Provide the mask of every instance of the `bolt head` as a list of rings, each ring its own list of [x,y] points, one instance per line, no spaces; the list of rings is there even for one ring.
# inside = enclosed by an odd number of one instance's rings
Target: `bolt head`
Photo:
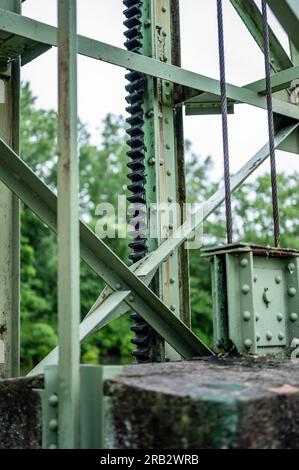
[[[266,337],[267,341],[271,341],[273,337],[273,335],[271,331],[269,331],[266,333]]]
[[[252,345],[252,341],[250,339],[246,339],[244,342],[244,345],[246,349],[250,349]]]
[[[49,422],[49,429],[54,432],[57,431],[58,427],[58,423],[57,419],[51,419]]]
[[[295,269],[295,264],[293,263],[289,263],[287,267],[288,271],[292,274],[294,273]]]
[[[282,321],[284,317],[282,313],[280,311],[277,315],[277,319],[280,323]]]
[[[284,333],[283,332],[279,332],[278,337],[278,338],[280,341],[284,340]]]
[[[248,260],[246,258],[242,258],[244,259],[241,259],[240,263],[241,267],[245,268],[246,267],[248,266]]]
[[[298,314],[294,312],[290,314],[290,318],[291,322],[296,322],[298,319]]]
[[[150,165],[154,165],[156,161],[154,157],[152,157],[148,160],[148,164]]]
[[[243,317],[244,321],[249,321],[251,318],[251,313],[249,311],[245,311],[243,314]]]
[[[49,405],[53,407],[56,407],[58,404],[58,396],[56,394],[52,394],[49,398]]]
[[[250,288],[248,284],[244,284],[242,287],[242,293],[246,295],[247,294],[250,292]]]
[[[295,297],[297,293],[296,288],[292,287],[288,289],[288,295],[291,297]]]

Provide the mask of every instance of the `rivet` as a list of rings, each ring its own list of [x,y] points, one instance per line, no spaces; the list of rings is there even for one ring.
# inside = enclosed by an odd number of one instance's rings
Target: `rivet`
[[[175,282],[175,278],[171,277],[173,278],[170,278],[169,282],[171,283],[169,284],[174,284]]]
[[[280,311],[277,315],[277,319],[280,323],[282,321],[284,317],[282,313]]]
[[[115,286],[116,290],[121,290],[121,284],[117,283]]]
[[[284,336],[283,332],[279,332],[278,337],[278,338],[281,342],[284,338]]]
[[[171,149],[169,148],[171,148],[169,144],[166,144],[166,149],[169,150]]]
[[[244,344],[246,348],[246,349],[250,349],[252,345],[252,341],[250,339],[246,339],[244,342]]]
[[[151,109],[146,113],[146,115],[148,118],[152,118],[154,115],[154,111],[155,110]]]
[[[161,167],[162,166],[164,165],[164,160],[162,159],[161,158],[159,163]]]
[[[291,322],[296,322],[298,319],[298,314],[294,312],[290,314],[290,318]]]
[[[254,278],[254,282],[257,282],[258,278],[255,274]]]
[[[288,289],[288,295],[291,297],[295,297],[297,292],[296,289],[297,288],[292,287]]]
[[[246,267],[248,266],[248,260],[245,258],[244,258],[240,261],[240,265],[245,268]]]
[[[218,339],[216,342],[216,346],[218,349],[222,348],[222,344],[220,340]]]
[[[243,314],[243,317],[244,321],[249,321],[251,318],[251,313],[249,311],[245,311]]]
[[[168,197],[168,201],[169,203],[173,202],[173,199],[170,197]]]
[[[289,263],[287,267],[288,271],[292,274],[294,273],[295,269],[295,264],[293,263]]]
[[[276,276],[275,279],[276,284],[280,284],[282,280],[280,276]]]
[[[258,332],[256,335],[256,341],[259,342],[261,338],[260,334]]]
[[[175,305],[171,305],[170,308],[171,311],[175,311],[176,310],[176,306]]]
[[[273,335],[271,331],[268,331],[266,334],[266,339],[269,341],[271,341],[273,337]]]
[[[257,314],[256,312],[255,317],[256,322],[258,322],[260,318],[260,316],[258,312]]]
[[[57,431],[58,427],[58,423],[57,419],[51,419],[49,422],[49,429],[54,432],[55,431]]]
[[[244,294],[248,294],[250,290],[250,289],[249,285],[245,284],[242,286],[242,293]]]
[[[169,224],[169,229],[172,230],[173,230],[173,225],[171,224]]]
[[[57,445],[53,444],[51,444],[48,448],[48,449],[53,450],[57,449]]]
[[[171,176],[172,174],[173,173],[169,170],[167,170],[167,176]]]
[[[49,398],[49,405],[53,407],[56,407],[58,403],[58,396],[56,394],[52,394]]]
[[[165,118],[165,123],[168,124],[169,124],[170,121],[169,118]]]
[[[153,165],[154,165],[156,161],[154,157],[152,157],[148,160],[148,164],[152,166]]]
[[[167,37],[167,33],[164,31],[162,31],[162,35],[165,37]]]
[[[170,86],[170,82],[165,82],[165,86],[169,87]]]
[[[151,26],[151,21],[148,19],[144,21],[144,25],[147,29],[148,28]]]
[[[171,94],[168,92],[167,93],[166,91],[165,96],[168,101],[171,97]]]
[[[134,302],[135,300],[135,298],[132,294],[130,297],[129,295],[129,300],[130,302]]]
[[[167,11],[165,6],[162,6],[161,9],[164,14],[166,11]]]

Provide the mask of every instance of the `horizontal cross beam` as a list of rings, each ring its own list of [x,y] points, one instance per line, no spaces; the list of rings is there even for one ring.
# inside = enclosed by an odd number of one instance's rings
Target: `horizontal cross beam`
[[[271,81],[272,91],[274,93],[291,87],[292,81],[299,78],[299,66],[293,66],[289,68],[273,74],[271,77]],[[220,104],[220,98],[214,95],[206,93],[201,93],[194,96],[194,92],[193,95],[190,99],[186,99],[186,104],[206,103],[218,101]],[[250,83],[244,86],[243,88],[251,90],[257,93],[265,95],[266,93],[266,83],[265,79],[261,79]]]
[[[170,310],[117,256],[114,252],[81,221],[80,226],[80,251],[81,257],[106,283],[113,291],[118,290],[131,291],[132,295],[125,300],[129,307],[140,314],[179,354],[188,359],[202,355],[208,355],[212,352]],[[5,184],[53,231],[57,233],[57,197],[35,174],[15,152],[0,138],[0,179]]]
[[[143,74],[168,81],[203,92],[211,93],[220,96],[220,82],[218,80],[168,64],[145,56],[130,52],[120,48],[82,36],[78,36],[78,53],[82,55],[142,73]],[[19,15],[0,9],[0,30],[14,34],[50,45],[57,46],[57,29],[54,27],[23,16]],[[233,85],[227,83],[227,98],[239,103],[244,103],[264,109],[267,109],[267,105],[266,98],[251,90]],[[292,104],[275,99],[273,99],[273,112],[298,120],[299,120],[299,110],[297,106]]]
[[[171,238],[166,241],[156,250],[130,268],[137,276],[142,278],[145,283],[149,283],[158,268],[164,260],[190,236],[192,232],[198,228],[199,224],[206,220],[213,211],[223,203],[225,196],[225,191],[223,186],[206,202],[198,210],[190,225],[186,226],[181,237],[175,240]],[[129,292],[116,292],[112,293],[108,288],[104,290],[81,324],[80,329],[80,338],[83,339],[94,331],[103,327],[123,314],[127,312],[128,306],[123,301],[129,294]],[[259,150],[231,179],[231,190],[234,191],[264,162],[269,155],[269,145],[267,144]],[[58,348],[54,348],[28,375],[36,375],[43,372],[43,368],[48,365],[57,363],[58,353]],[[295,124],[278,132],[275,138],[276,148],[295,131],[299,128],[299,124]]]

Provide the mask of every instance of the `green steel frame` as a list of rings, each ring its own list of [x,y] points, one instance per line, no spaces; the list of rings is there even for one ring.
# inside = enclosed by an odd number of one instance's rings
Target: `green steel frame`
[[[58,235],[58,281],[59,347],[52,351],[29,375],[33,375],[46,371],[46,386],[44,396],[46,446],[73,448],[80,446],[83,438],[85,447],[102,445],[87,437],[89,430],[80,439],[79,426],[85,419],[80,412],[80,395],[89,395],[85,384],[100,372],[80,372],[79,357],[79,344],[85,337],[131,309],[139,313],[173,349],[168,351],[172,358],[174,351],[187,360],[214,353],[191,332],[190,325],[188,288],[180,295],[177,285],[185,282],[188,286],[188,266],[184,242],[224,200],[224,188],[219,189],[188,221],[181,220],[182,227],[171,226],[168,237],[159,239],[157,245],[151,245],[149,255],[129,268],[78,218],[78,185],[76,69],[77,54],[139,72],[149,77],[146,101],[147,111],[154,110],[148,116],[145,126],[148,152],[147,157],[148,172],[147,195],[149,202],[184,202],[182,103],[186,105],[186,114],[206,114],[219,112],[220,81],[181,68],[179,45],[176,40],[179,35],[178,0],[144,0],[145,10],[149,15],[143,54],[137,54],[76,34],[76,1],[60,0],[58,28],[21,16],[19,0],[0,0],[0,74],[5,83],[6,103],[0,105],[0,171],[1,219],[10,221],[3,229],[0,246],[0,318],[1,326],[0,347],[0,374],[6,377],[19,374],[19,198],[35,212],[44,223]],[[20,67],[47,51],[57,45],[59,53],[59,141],[58,197],[32,172],[19,156],[19,113]],[[298,6],[295,0],[267,1],[289,36],[292,54],[288,55],[271,30],[273,109],[280,117],[280,125],[276,133],[276,147],[298,153],[299,107],[291,102],[289,88],[293,80],[299,79],[298,52]],[[83,321],[79,326],[79,256],[108,284]],[[227,95],[231,112],[236,104],[245,103],[266,110],[265,81],[260,80],[243,87],[227,84]],[[261,14],[254,1],[230,0],[258,45],[262,48],[262,29]],[[231,191],[236,189],[270,156],[267,144],[231,178]],[[156,294],[147,287],[154,278],[159,279]],[[57,400],[50,396],[57,394]]]

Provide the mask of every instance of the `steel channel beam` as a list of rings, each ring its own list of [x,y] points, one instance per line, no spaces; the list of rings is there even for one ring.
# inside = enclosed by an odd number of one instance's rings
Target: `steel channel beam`
[[[20,376],[20,252],[20,222],[19,199],[1,182],[0,187],[0,216],[1,224],[0,249],[0,370],[0,378],[15,377]],[[10,71],[6,77],[1,79],[4,90],[4,102],[0,104],[0,136],[19,154],[20,112],[20,58],[16,58],[11,65]],[[17,13],[21,13],[21,4],[19,0],[2,0],[1,6]]]
[[[200,223],[207,219],[212,212],[224,201],[225,195],[224,187],[222,187],[207,201],[203,205],[199,210],[202,215],[202,219],[198,217],[193,218],[193,222],[189,226],[185,228],[183,236],[176,240],[169,239],[154,252],[130,268],[136,275],[144,280],[144,282],[149,283],[153,275],[161,263],[171,254],[173,249],[177,246],[183,245],[184,242],[197,227]],[[80,336],[82,340],[94,331],[103,327],[123,314],[126,313],[129,307],[123,301],[130,293],[129,291],[113,292],[106,288],[99,297],[81,324],[80,331]],[[266,160],[269,155],[269,145],[265,144],[231,179],[231,190],[234,191]],[[42,373],[44,366],[56,363],[58,355],[58,348],[56,348],[32,370],[29,375],[35,375]],[[275,139],[276,148],[287,139],[292,133],[298,129],[299,124],[295,124],[278,132]]]
[[[252,36],[262,51],[263,51],[263,22],[261,13],[258,7],[253,0],[229,0],[237,12]],[[271,66],[274,72],[278,72],[285,69],[292,67],[293,64],[291,60],[271,28],[269,28],[269,33],[271,56]],[[274,3],[280,4],[280,1],[274,0]]]
[[[218,80],[180,68],[176,66],[161,62],[157,60],[124,50],[120,48],[82,36],[78,36],[78,53],[82,55],[142,73],[146,75],[154,77],[203,92],[211,93],[220,96],[220,84]],[[0,10],[0,30],[32,39],[45,44],[57,46],[57,32],[56,28],[19,15]],[[266,98],[251,90],[229,84],[227,84],[227,97],[239,103],[244,103],[264,109],[267,108]],[[299,110],[297,106],[281,101],[277,99],[273,99],[273,112],[299,120]]]
[[[77,12],[76,1],[70,0],[59,0],[58,5],[58,132],[58,189],[57,212],[58,225],[57,229],[58,243],[58,334],[59,340],[58,389],[59,407],[58,411],[59,439],[59,448],[66,449],[78,448],[79,442],[79,414],[80,376],[79,372],[80,356],[79,326],[80,320],[80,263],[79,240],[79,163],[77,145],[77,29]]]
[[[163,303],[115,254],[112,250],[89,229],[84,223],[80,221],[80,233],[81,245],[80,250],[82,259],[114,290],[131,290],[134,295],[126,300],[130,307],[137,312],[180,354],[186,359],[212,353]],[[0,139],[0,179],[24,201],[49,228],[56,232],[57,199],[54,194],[4,142]]]
[[[284,90],[290,87],[292,81],[299,78],[299,66],[297,65],[280,72],[274,73],[271,78],[272,92],[274,93],[279,91]],[[210,103],[220,103],[220,98],[214,95],[207,93],[202,93],[185,100],[184,99],[185,104],[191,104],[193,105],[205,103],[209,104]],[[242,88],[249,89],[259,94],[266,95],[266,86],[265,79],[262,79],[249,83]],[[177,106],[180,102],[179,100],[176,103]]]
[[[299,51],[299,4],[297,0],[266,0],[269,6],[285,30],[288,35],[290,40]]]

